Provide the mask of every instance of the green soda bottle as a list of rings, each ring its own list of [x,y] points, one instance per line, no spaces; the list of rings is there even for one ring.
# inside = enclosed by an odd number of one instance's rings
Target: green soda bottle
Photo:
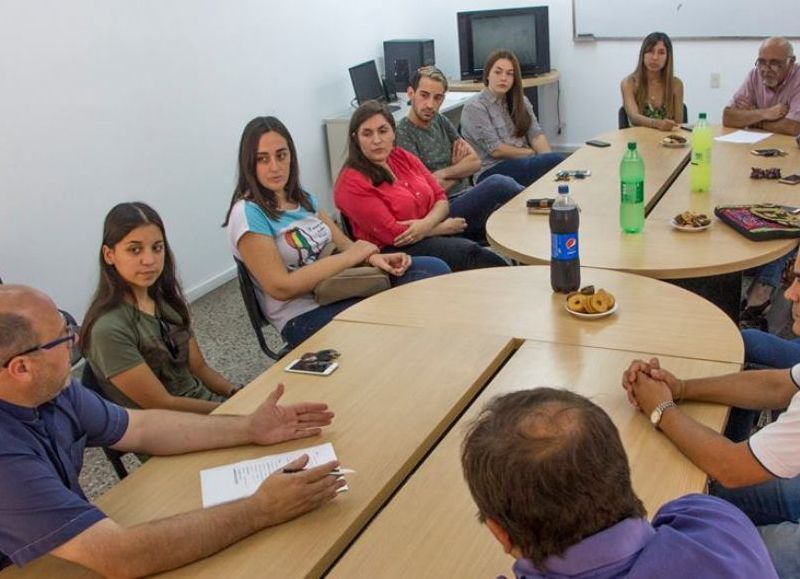
[[[640,233],[644,226],[644,180],[645,172],[643,160],[639,154],[635,142],[629,142],[627,148],[620,165],[620,188],[621,192],[620,215],[620,226],[623,232],[630,233]]]
[[[710,191],[711,181],[711,152],[713,140],[713,133],[707,122],[706,113],[700,112],[699,119],[692,132],[692,145],[690,175],[690,190],[694,193],[705,193]]]

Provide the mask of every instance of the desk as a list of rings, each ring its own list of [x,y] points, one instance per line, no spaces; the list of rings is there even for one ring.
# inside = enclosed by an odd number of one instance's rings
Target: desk
[[[453,335],[490,334],[569,345],[587,346],[738,363],[743,360],[743,347],[738,328],[721,310],[691,292],[653,279],[610,270],[582,268],[581,277],[584,284],[607,289],[615,295],[620,308],[616,314],[603,319],[588,322],[572,316],[563,309],[565,296],[551,292],[549,266],[527,266],[466,271],[433,278],[398,287],[361,302],[341,313],[336,319],[344,321],[449,329]]]
[[[583,269],[584,279],[614,292],[621,307],[614,316],[590,322],[573,318],[563,308],[564,298],[549,291],[549,267],[526,267],[476,270],[429,279],[389,290],[348,309],[289,355],[287,361],[306,351],[334,347],[341,352],[340,369],[327,378],[286,373],[276,364],[218,410],[241,415],[253,409],[280,380],[286,384],[286,403],[315,399],[328,402],[337,416],[320,437],[268,447],[249,446],[153,459],[97,500],[99,507],[126,527],[200,507],[199,470],[324,442],[332,442],[343,465],[358,471],[350,479],[351,490],[327,505],[296,520],[260,532],[208,558],[169,573],[172,577],[319,577],[329,569],[383,506],[387,513],[425,506],[414,519],[406,518],[398,539],[444,545],[452,527],[465,542],[443,554],[420,548],[413,562],[417,569],[432,569],[465,553],[459,547],[474,544],[474,555],[485,553],[488,566],[498,552],[472,518],[475,508],[467,501],[456,463],[461,426],[449,431],[466,409],[471,417],[492,394],[541,384],[569,386],[596,398],[611,415],[622,433],[635,470],[634,485],[652,511],[664,501],[687,491],[702,491],[706,478],[626,404],[619,378],[631,358],[659,354],[678,374],[692,376],[737,370],[742,359],[742,342],[737,328],[720,310],[690,292],[656,280],[609,270]],[[55,577],[62,579],[93,576],[89,571],[47,555],[24,569],[4,570],[2,578]],[[720,431],[727,408],[709,405],[686,405],[692,415]],[[396,565],[408,560],[382,554],[375,562]],[[395,522],[382,523],[373,527],[394,530]],[[418,467],[401,492],[394,494]],[[361,537],[371,537],[372,526]]]
[[[456,336],[441,330],[332,322],[285,359],[290,360],[305,351],[335,346],[341,353],[340,368],[327,378],[284,373],[282,364],[276,364],[234,398],[220,407],[219,412],[239,414],[252,410],[280,380],[286,384],[286,401],[323,400],[336,412],[335,421],[322,436],[269,447],[241,447],[166,458],[153,458],[99,499],[97,504],[118,522],[128,526],[201,507],[198,470],[331,441],[343,465],[358,471],[350,477],[351,490],[322,508],[293,521],[261,531],[213,556],[167,574],[176,577],[317,577],[328,568],[470,402],[512,350],[513,341],[506,337],[475,334]],[[18,577],[94,577],[88,570],[47,556],[21,570],[15,568],[2,572],[3,579]],[[421,363],[435,356],[436,364]]]
[[[591,398],[608,412],[619,430],[631,467],[633,488],[644,503],[650,517],[665,502],[689,492],[696,492],[705,485],[705,474],[688,462],[669,441],[654,430],[645,416],[631,408],[620,385],[619,370],[637,355],[631,352],[527,342],[520,349],[393,499],[334,567],[328,577],[333,579],[359,577],[382,578],[495,577],[501,574],[509,576],[513,560],[475,519],[476,508],[461,474],[460,446],[466,426],[492,396],[538,385],[564,386]],[[663,364],[687,378],[736,371],[739,365],[675,358],[663,358]],[[727,412],[723,406],[691,403],[682,405],[683,411],[710,427],[720,431]]]
[[[487,222],[487,238],[493,247],[522,263],[539,264],[549,262],[551,252],[548,215],[528,215],[525,205],[527,198],[554,196],[557,184],[553,181],[555,171],[565,169],[592,169],[592,176],[584,180],[574,180],[569,183],[571,192],[581,208],[580,247],[581,265],[631,272],[660,279],[682,279],[731,273],[769,262],[793,249],[797,240],[778,240],[767,242],[752,242],[718,221],[706,232],[689,234],[674,230],[669,224],[672,217],[690,207],[688,159],[689,149],[666,149],[658,144],[665,133],[647,128],[637,127],[605,134],[598,137],[611,143],[611,147],[601,149],[585,146],[493,214]],[[781,166],[784,172],[795,171],[800,164],[800,152],[791,137],[775,135],[759,143],[757,147],[780,147],[790,152],[786,158],[759,158],[748,153],[753,146],[714,142],[712,191],[708,205],[767,201],[791,203],[793,188],[776,182],[754,181],[748,178],[751,166]],[[645,201],[648,214],[642,234],[623,234],[619,227],[619,164],[627,140],[636,140],[645,163]]]
[[[555,83],[560,80],[560,75],[559,71],[552,68],[549,72],[533,77],[526,77],[522,79],[522,85],[523,89],[539,87]],[[455,92],[480,92],[484,87],[482,80],[464,80],[460,81],[454,80],[448,80],[448,90]]]
[[[522,79],[522,85],[523,91],[531,103],[535,116],[539,118],[538,101],[538,87],[544,86],[556,83],[560,80],[560,74],[557,70],[553,69],[547,73],[533,77],[526,77]],[[485,86],[481,80],[449,81],[449,90],[456,92],[480,92]]]
[[[334,183],[347,157],[348,147],[348,131],[350,119],[355,108],[324,120],[329,166],[332,184]],[[449,118],[457,128],[460,123],[461,111],[465,102],[474,95],[462,92],[448,92],[445,96],[440,112]],[[397,123],[407,115],[409,108],[405,93],[402,93],[398,102],[400,109],[392,113]]]

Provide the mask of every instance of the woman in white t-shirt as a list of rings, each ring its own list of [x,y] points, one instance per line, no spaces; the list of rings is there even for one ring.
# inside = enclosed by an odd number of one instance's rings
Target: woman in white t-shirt
[[[292,137],[281,121],[274,117],[257,117],[246,125],[240,141],[238,182],[224,223],[234,256],[244,263],[258,290],[262,311],[291,347],[300,343],[357,300],[353,298],[322,306],[315,302],[311,293],[318,283],[351,267],[368,264],[388,272],[393,285],[404,283],[449,272],[447,265],[439,259],[428,257],[414,257],[414,264],[406,253],[380,253],[378,247],[368,241],[351,241],[324,211],[319,209],[315,197],[301,187],[296,149]],[[339,252],[326,257],[319,257],[323,249],[331,241]]]

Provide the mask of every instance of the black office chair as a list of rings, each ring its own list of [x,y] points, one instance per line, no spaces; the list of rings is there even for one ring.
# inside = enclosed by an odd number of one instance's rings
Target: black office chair
[[[122,461],[122,456],[126,453],[107,447],[102,447],[104,454],[111,464],[117,475],[121,480],[127,476],[128,472]],[[107,398],[102,390],[97,379],[88,362],[86,360],[82,373],[81,382],[87,388],[93,391],[103,398]]]
[[[627,114],[625,111],[624,106],[621,106],[618,112],[618,128],[621,129],[629,128],[630,124]],[[683,108],[684,124],[689,122],[688,108],[684,102]]]
[[[345,235],[352,240],[354,238],[352,232],[352,228],[348,220],[344,214],[340,212],[339,215],[339,223],[340,227]]]
[[[257,340],[262,350],[267,356],[276,361],[283,357],[289,350],[288,345],[284,344],[281,349],[277,351],[272,349],[269,345],[265,337],[263,330],[263,326],[271,326],[270,322],[265,318],[257,298],[256,289],[243,262],[234,257],[237,266],[237,270],[240,289],[244,304],[251,324],[256,335]]]

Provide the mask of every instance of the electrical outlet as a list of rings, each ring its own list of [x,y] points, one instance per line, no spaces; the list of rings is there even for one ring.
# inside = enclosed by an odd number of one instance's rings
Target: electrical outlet
[[[721,77],[720,73],[711,73],[710,76],[710,88],[720,88],[721,81]]]

